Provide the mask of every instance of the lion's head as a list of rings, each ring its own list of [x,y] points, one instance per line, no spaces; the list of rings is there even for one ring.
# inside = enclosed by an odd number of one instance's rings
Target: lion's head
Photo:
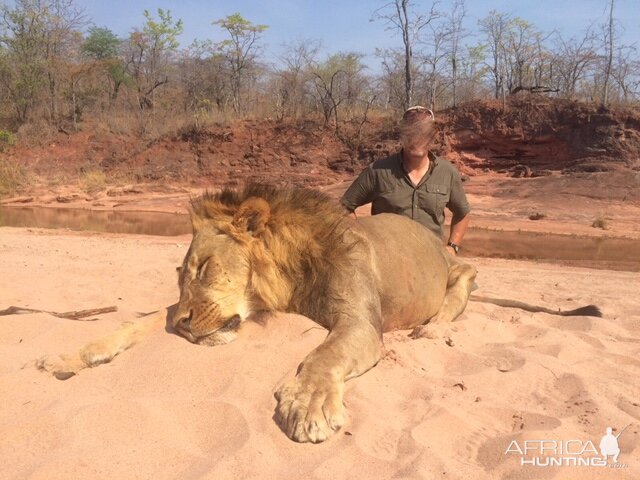
[[[312,190],[302,189],[279,190],[269,186],[251,185],[240,191],[228,190],[215,194],[208,193],[192,202],[191,215],[193,230],[193,239],[179,274],[180,301],[173,318],[173,326],[178,333],[194,343],[213,345],[227,343],[235,338],[235,332],[240,324],[252,312],[258,310],[291,310],[303,313],[312,296],[325,283],[334,260],[347,250],[342,239],[342,230],[337,228],[344,215],[339,206],[325,195]]]

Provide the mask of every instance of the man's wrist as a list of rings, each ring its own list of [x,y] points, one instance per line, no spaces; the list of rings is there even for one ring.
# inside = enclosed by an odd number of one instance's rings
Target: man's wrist
[[[449,241],[447,244],[447,246],[451,247],[454,251],[457,255],[461,249],[461,246],[453,242]]]

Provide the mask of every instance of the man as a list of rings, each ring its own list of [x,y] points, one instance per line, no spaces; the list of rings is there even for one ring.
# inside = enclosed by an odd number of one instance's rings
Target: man
[[[604,458],[604,462],[608,462],[608,456],[612,455],[614,464],[618,464],[618,457],[620,453],[620,449],[618,443],[618,439],[622,432],[618,436],[614,436],[612,432],[612,427],[606,427],[606,435],[602,437],[599,445],[601,454]]]
[[[372,202],[372,215],[383,213],[394,213],[404,215],[417,221],[441,237],[445,216],[443,208],[447,207],[452,213],[451,230],[446,249],[455,256],[461,248],[462,241],[469,222],[470,207],[464,192],[460,176],[455,167],[445,159],[435,156],[430,150],[436,131],[433,112],[425,107],[416,106],[408,109],[403,116],[400,126],[400,141],[403,147],[399,153],[373,163],[363,171],[343,195],[341,202],[346,209],[353,213],[356,208],[367,203]]]

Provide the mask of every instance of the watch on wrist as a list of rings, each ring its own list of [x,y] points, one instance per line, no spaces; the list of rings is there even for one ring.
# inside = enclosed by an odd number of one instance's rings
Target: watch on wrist
[[[456,254],[457,255],[461,249],[462,248],[458,245],[452,242],[448,242],[447,245],[448,246],[452,248]]]

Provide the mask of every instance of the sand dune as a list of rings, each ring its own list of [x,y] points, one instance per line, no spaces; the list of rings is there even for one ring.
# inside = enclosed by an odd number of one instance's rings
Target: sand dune
[[[69,351],[135,317],[137,313],[162,309],[177,301],[176,268],[188,248],[189,237],[169,238],[61,233],[0,228],[0,309],[12,305],[60,311],[118,305],[119,311],[94,322],[78,322],[41,314],[0,317],[0,479],[233,479],[338,479],[342,478],[461,479],[640,479],[640,279],[637,273],[581,269],[514,261],[471,259],[479,267],[479,293],[567,309],[594,302],[601,308],[605,318],[557,317],[472,302],[444,338],[411,340],[405,330],[385,336],[386,354],[375,369],[347,384],[345,401],[348,418],[345,427],[331,440],[317,446],[290,442],[273,421],[275,387],[294,374],[299,361],[327,334],[310,320],[297,315],[280,314],[245,324],[236,343],[214,348],[193,345],[163,329],[109,363],[62,382],[35,369],[32,362],[41,355]],[[619,431],[630,424],[619,439],[621,468],[521,465],[519,454],[504,454],[512,440],[591,440],[596,446],[609,425]]]

